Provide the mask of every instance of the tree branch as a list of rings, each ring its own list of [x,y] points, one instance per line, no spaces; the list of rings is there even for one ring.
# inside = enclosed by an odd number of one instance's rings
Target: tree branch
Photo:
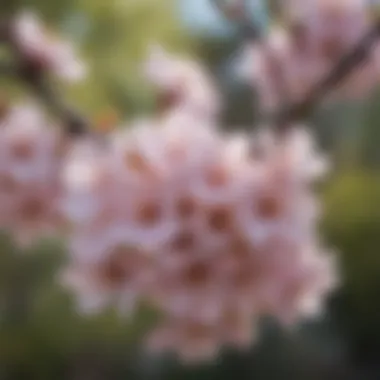
[[[330,72],[314,87],[308,93],[303,100],[283,109],[274,116],[274,122],[278,122],[280,120],[284,120],[290,122],[299,121],[307,118],[310,114],[324,97],[354,71],[359,66],[364,63],[371,51],[371,48],[380,35],[380,19],[374,25],[350,51],[340,59]]]
[[[358,43],[351,51],[344,56],[326,76],[313,88],[309,92],[304,99],[297,103],[285,106],[271,118],[274,125],[280,131],[284,131],[292,123],[306,119],[323,98],[367,59],[373,44],[380,35],[380,19],[374,26]],[[9,32],[5,26],[9,23],[0,20],[0,41],[7,43],[13,52],[17,61],[17,67],[7,63],[0,63],[0,74],[16,76],[29,86],[29,88],[51,108],[55,115],[65,122],[67,132],[73,135],[80,135],[89,132],[89,122],[73,107],[66,103],[45,77],[43,72],[34,70],[23,58],[22,54],[17,54],[17,49],[12,43],[12,39],[8,38]],[[231,4],[226,4],[224,0],[211,0],[212,4],[229,20],[236,23],[239,27],[240,34],[242,39],[252,41],[266,48],[263,36],[259,28],[250,20],[246,7],[246,0],[237,0]],[[268,59],[272,71],[275,76],[279,92],[286,101],[286,88],[284,79],[281,73],[281,62],[277,61],[269,49],[267,49]]]
[[[323,98],[346,78],[361,64],[367,59],[373,45],[380,35],[380,18],[374,25],[350,51],[340,59],[330,72],[318,83],[314,86],[302,100],[296,103],[283,105],[280,110],[269,118],[279,132],[285,131],[293,123],[307,119],[312,112]],[[242,37],[246,38],[245,30],[249,29],[248,23],[251,23],[250,30],[255,32],[250,34],[250,41],[258,43],[265,44],[264,39],[250,20],[246,16],[247,12],[241,12],[232,17],[228,13],[227,8],[223,6],[221,2],[217,0],[211,0],[212,2],[226,18],[237,23],[240,27]],[[286,100],[286,88],[284,79],[281,74],[281,62],[278,62],[273,56],[269,61],[272,66],[272,72],[277,75],[276,82],[282,98]],[[244,0],[240,0],[240,4],[244,4]]]
[[[65,102],[57,91],[43,75],[31,75],[26,71],[21,70],[18,74],[18,77],[23,80],[37,97],[39,97],[64,124],[66,131],[69,135],[76,136],[84,135],[89,132],[90,127],[89,123],[84,116],[72,106]]]

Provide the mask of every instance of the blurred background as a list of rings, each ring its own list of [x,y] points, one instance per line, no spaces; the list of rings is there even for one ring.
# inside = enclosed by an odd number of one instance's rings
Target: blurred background
[[[149,313],[142,312],[134,321],[123,320],[111,311],[95,317],[84,318],[76,314],[72,298],[55,284],[55,274],[64,262],[64,252],[58,242],[43,242],[31,252],[18,253],[6,236],[1,237],[0,254],[0,379],[29,380],[104,380],[134,379],[151,380],[192,379],[196,380],[293,379],[343,379],[380,379],[380,92],[360,102],[321,106],[312,116],[311,124],[321,145],[330,155],[334,164],[331,174],[320,190],[324,198],[325,213],[322,228],[329,244],[338,250],[344,285],[327,300],[327,312],[322,319],[307,322],[290,332],[284,331],[272,321],[263,322],[261,340],[248,352],[225,351],[216,362],[196,367],[183,367],[171,357],[157,358],[147,356],[139,344],[140,338],[151,321]],[[255,94],[248,85],[239,81],[236,75],[236,63],[241,47],[235,26],[230,24],[205,0],[0,0],[0,10],[3,14],[27,7],[40,13],[45,21],[61,34],[75,42],[91,71],[85,82],[63,89],[65,96],[98,123],[116,116],[124,120],[155,111],[156,107],[154,91],[146,81],[141,70],[141,62],[146,58],[148,45],[158,42],[170,51],[195,57],[207,66],[217,82],[225,104],[222,120],[226,129],[236,125],[254,129],[255,117]],[[263,4],[252,0],[252,16],[264,28],[268,26],[267,7],[276,10],[276,0]],[[8,98],[24,93],[25,89],[16,83],[0,78],[0,93]]]

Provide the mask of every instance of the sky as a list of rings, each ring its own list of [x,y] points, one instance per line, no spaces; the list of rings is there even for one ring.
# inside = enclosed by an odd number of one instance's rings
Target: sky
[[[210,0],[179,0],[179,6],[181,17],[186,25],[191,31],[199,33],[205,33],[215,35],[224,35],[230,32],[231,30],[226,22],[216,9],[211,4]]]
[[[185,25],[194,33],[204,33],[217,36],[229,35],[233,30],[211,3],[211,0],[178,0],[180,15]],[[248,0],[248,4],[253,19],[257,19],[261,23],[266,24],[265,0]]]

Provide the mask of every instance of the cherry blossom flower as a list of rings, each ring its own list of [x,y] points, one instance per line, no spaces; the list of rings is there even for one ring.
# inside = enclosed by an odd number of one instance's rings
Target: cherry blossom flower
[[[289,33],[282,29],[277,28],[270,31],[263,44],[251,44],[247,45],[242,58],[241,68],[243,77],[247,79],[258,91],[260,96],[260,100],[264,109],[273,110],[284,102],[289,100],[298,101],[304,97],[315,83],[319,80],[326,71],[326,64],[308,44],[304,44],[300,47]]]
[[[90,313],[116,302],[120,310],[124,313],[133,313],[135,305],[143,294],[144,288],[148,286],[151,280],[154,258],[151,253],[141,245],[133,242],[134,238],[130,236],[117,224],[107,229],[103,229],[101,233],[97,233],[95,239],[93,234],[82,234],[72,241],[70,254],[73,259],[71,264],[61,275],[61,283],[75,292],[80,310],[86,313]]]
[[[19,243],[25,244],[32,243],[36,238],[55,232],[63,222],[59,209],[59,201],[62,189],[59,177],[62,162],[65,140],[56,127],[50,123],[37,106],[31,103],[24,103],[13,107],[0,123],[0,154],[1,158],[0,171],[1,180],[0,191],[0,200],[2,211],[1,226],[11,231]]]
[[[68,42],[60,40],[45,30],[36,14],[25,11],[17,15],[14,21],[12,32],[13,42],[17,49],[19,54],[34,68],[38,70],[47,70],[60,78],[70,82],[75,82],[84,78],[86,72],[85,67],[76,56],[73,46]]]
[[[169,351],[173,351],[177,353],[181,360],[188,364],[202,362],[214,359],[220,352],[224,345],[231,344],[242,349],[247,349],[253,341],[249,338],[252,332],[252,326],[253,322],[249,316],[239,314],[233,309],[226,309],[216,323],[204,323],[187,318],[183,319],[171,319],[154,330],[148,337],[147,344],[150,350],[154,352]]]
[[[200,118],[207,119],[215,117],[219,109],[219,103],[220,101],[208,74],[197,62],[180,57],[173,56],[165,51],[160,47],[154,46],[151,50],[150,55],[145,66],[145,72],[148,79],[159,91],[159,99],[169,111],[177,110],[181,113],[186,113],[194,117],[195,121]]]

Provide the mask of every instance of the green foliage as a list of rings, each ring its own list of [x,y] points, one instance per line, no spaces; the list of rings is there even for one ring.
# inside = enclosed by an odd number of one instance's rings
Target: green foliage
[[[324,207],[326,211],[325,229],[330,241],[336,246],[339,254],[339,265],[342,269],[343,281],[342,294],[341,317],[355,336],[362,334],[369,337],[375,344],[380,345],[380,311],[379,306],[380,284],[380,175],[376,172],[366,172],[362,170],[342,174],[331,183],[327,191]]]

